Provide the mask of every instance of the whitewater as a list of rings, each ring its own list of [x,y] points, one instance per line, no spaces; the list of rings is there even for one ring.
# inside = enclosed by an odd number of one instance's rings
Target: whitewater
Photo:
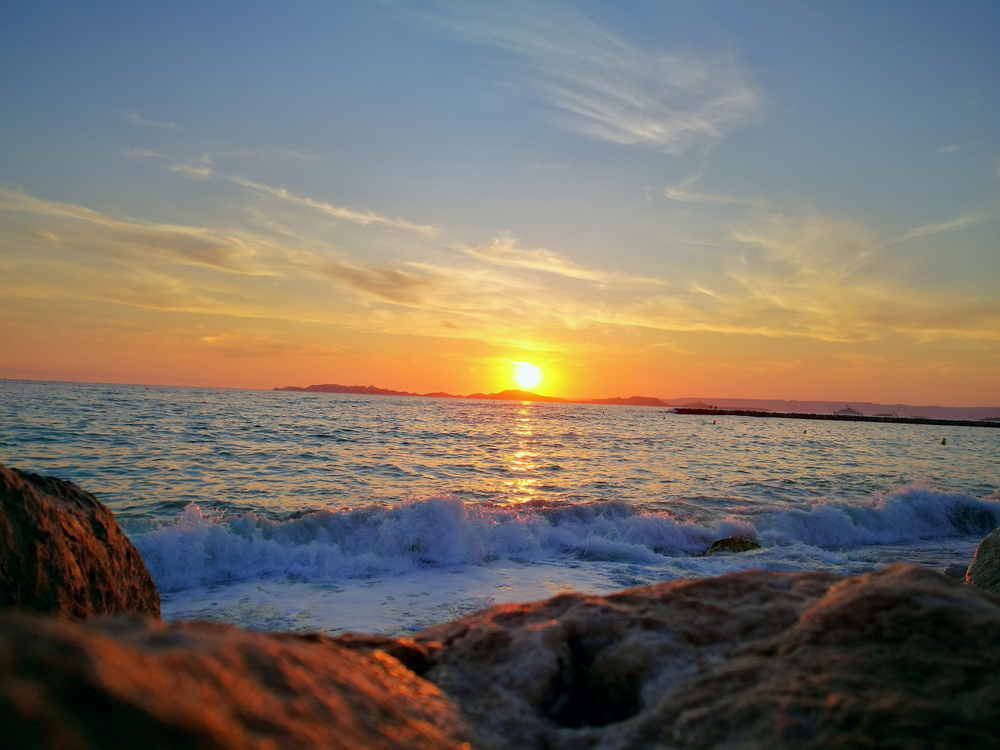
[[[968,562],[981,536],[1000,525],[1000,431],[962,427],[674,415],[660,408],[13,381],[0,381],[0,463],[74,481],[107,504],[142,555],[161,593],[164,619],[217,619],[253,629],[404,634],[494,603],[534,600],[569,591],[599,593],[686,576],[706,576],[739,569],[867,571],[901,559],[939,568]],[[763,546],[747,553],[703,555],[712,540],[735,534],[754,537]]]

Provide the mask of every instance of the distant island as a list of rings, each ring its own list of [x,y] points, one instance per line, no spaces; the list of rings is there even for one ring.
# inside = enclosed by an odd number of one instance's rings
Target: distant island
[[[442,398],[523,401],[609,405],[664,407],[672,405],[658,398],[645,396],[618,397],[583,400],[576,400],[540,395],[528,391],[512,389],[494,393],[474,393],[466,396],[437,392],[423,394],[368,386],[328,384],[318,384],[304,387],[288,386],[272,389],[278,391],[329,393],[407,397]]]
[[[405,397],[466,399],[505,401],[524,401],[617,406],[676,407],[711,410],[730,409],[764,412],[807,414],[833,414],[895,418],[910,418],[918,420],[965,420],[1000,421],[1000,406],[978,407],[909,406],[902,404],[883,404],[863,402],[846,405],[842,402],[822,401],[801,401],[725,398],[679,398],[667,400],[649,396],[641,396],[581,399],[566,399],[536,394],[529,391],[512,389],[494,393],[475,393],[464,396],[444,392],[418,393],[361,385],[316,384],[304,387],[295,386],[275,387],[274,391],[326,393]]]

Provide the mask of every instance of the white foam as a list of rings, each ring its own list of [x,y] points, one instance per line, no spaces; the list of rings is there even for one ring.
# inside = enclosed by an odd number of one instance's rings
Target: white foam
[[[421,569],[364,579],[306,580],[284,576],[267,577],[165,593],[162,597],[162,614],[165,620],[214,619],[257,630],[320,631],[335,634],[349,631],[401,636],[491,605],[538,600],[569,592],[600,594],[681,577],[703,577],[752,568],[777,571],[824,570],[845,573],[858,573],[898,559],[916,561],[940,569],[953,562],[968,561],[978,541],[977,537],[954,540],[944,548],[938,543],[827,550],[800,543],[754,550],[746,553],[693,557],[665,558],[660,566],[629,562],[554,560],[542,562],[495,560],[481,564]]]
[[[345,511],[321,511],[277,522],[251,513],[233,518],[203,513],[196,505],[189,505],[177,523],[131,536],[161,592],[276,577],[312,583],[364,579],[463,566],[483,566],[495,561],[520,560],[559,566],[576,561],[629,564],[670,575],[707,574],[724,564],[696,562],[712,539],[736,534],[756,536],[766,548],[776,548],[763,564],[800,566],[789,559],[805,556],[818,565],[838,563],[825,558],[842,546],[902,543],[983,534],[1000,524],[1000,501],[980,500],[959,494],[912,487],[862,503],[829,501],[699,525],[619,503],[563,504],[516,507],[469,504],[448,496]]]
[[[163,596],[162,613],[165,620],[214,619],[257,630],[321,631],[335,634],[348,631],[393,635],[406,634],[494,604],[536,600],[571,591],[603,593],[623,587],[591,566],[561,567],[503,560],[475,566],[458,566],[415,571],[394,575],[322,583],[270,578],[212,587],[199,587]]]
[[[654,563],[666,555],[683,555],[703,550],[712,538],[737,530],[749,531],[747,524],[723,523],[714,528],[680,523],[663,514],[646,514],[615,504],[534,509],[513,509],[464,504],[457,498],[447,496],[404,502],[394,507],[375,507],[341,512],[321,511],[279,522],[250,514],[230,519],[202,514],[197,506],[189,505],[177,523],[132,536],[160,590],[175,590],[200,585],[282,574],[314,579],[368,578],[374,575],[399,574],[416,569],[481,563],[498,558],[544,559],[554,554],[573,553],[588,559],[626,559]]]
[[[828,501],[765,515],[756,520],[757,531],[763,543],[781,545],[799,542],[818,547],[885,544],[977,534],[983,535],[1000,525],[1000,502],[991,497],[980,500],[962,494],[944,492],[918,487],[910,487],[874,499],[864,504]]]

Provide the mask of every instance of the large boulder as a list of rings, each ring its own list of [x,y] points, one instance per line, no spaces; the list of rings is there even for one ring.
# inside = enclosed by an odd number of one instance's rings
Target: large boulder
[[[825,572],[798,573],[742,572],[709,579],[676,581],[605,596],[566,595],[535,604],[498,606],[418,633],[413,640],[427,647],[425,677],[453,697],[486,746],[494,750],[542,748],[706,748],[947,747],[992,745],[1000,710],[1000,599],[923,567],[899,563],[879,572],[849,578]]]
[[[1000,595],[1000,527],[983,538],[976,550],[972,562],[969,566],[965,578],[967,583]]]
[[[288,634],[262,635],[215,623],[197,622],[168,625],[151,618],[129,617],[100,618],[81,624],[21,613],[0,614],[0,723],[3,747],[9,750],[89,750],[131,747],[195,750],[248,750],[296,748],[410,750],[470,750],[458,708],[435,687],[380,650],[364,654],[348,650],[325,637]]]
[[[111,512],[92,495],[69,482],[0,466],[0,606],[56,614],[64,618],[77,620],[108,613],[146,613],[159,615],[160,602],[154,584],[138,552],[120,530]]]

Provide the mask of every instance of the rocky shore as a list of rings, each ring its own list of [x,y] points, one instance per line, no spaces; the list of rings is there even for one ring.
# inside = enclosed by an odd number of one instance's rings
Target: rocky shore
[[[159,621],[147,570],[102,505],[71,483],[1,469],[0,502],[0,723],[4,748],[105,748],[138,745],[159,748],[616,748],[688,748],[951,747],[992,744],[1000,711],[1000,597],[990,590],[1000,582],[994,541],[984,541],[965,582],[917,565],[897,564],[866,575],[748,571],[703,579],[681,579],[604,596],[564,595],[540,602],[498,606],[401,638],[254,633],[205,622],[166,624]]]

